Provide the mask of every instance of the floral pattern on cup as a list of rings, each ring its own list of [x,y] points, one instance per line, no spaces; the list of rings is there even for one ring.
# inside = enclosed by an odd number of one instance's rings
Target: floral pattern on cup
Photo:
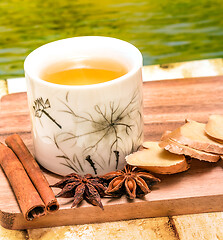
[[[101,175],[114,170],[123,168],[126,163],[125,156],[134,151],[142,144],[143,138],[142,101],[142,71],[143,59],[139,50],[129,43],[115,38],[96,36],[84,36],[59,40],[40,47],[28,55],[24,63],[25,76],[27,80],[27,96],[31,119],[31,127],[33,143],[33,152],[36,159],[43,167],[57,174],[64,175],[74,172],[83,175],[87,173]],[[47,66],[58,66],[69,60],[75,61],[84,57],[91,59],[106,59],[119,63],[125,67],[128,71],[122,76],[112,80],[96,84],[84,85],[74,85],[58,84],[46,81],[42,78],[42,74],[45,70]]]
[[[69,93],[68,91],[64,99],[57,99],[63,104],[64,109],[56,110],[65,116],[64,117],[66,120],[66,115],[70,115],[81,129],[83,123],[86,130],[81,134],[76,134],[76,132],[64,131],[63,128],[63,124],[59,124],[47,111],[47,109],[52,107],[48,98],[44,101],[42,97],[36,99],[33,104],[34,116],[40,119],[44,113],[53,123],[57,125],[60,130],[53,136],[45,136],[54,142],[55,147],[59,150],[61,154],[54,156],[61,159],[61,164],[66,167],[77,173],[85,172],[83,161],[83,158],[97,176],[98,168],[102,169],[106,166],[110,165],[112,159],[115,159],[115,168],[117,169],[119,166],[120,153],[124,156],[137,150],[140,145],[143,133],[142,124],[142,117],[139,104],[142,105],[142,99],[139,100],[138,90],[136,90],[127,104],[123,106],[120,102],[111,101],[107,103],[99,104],[95,105],[91,113],[85,113],[80,115],[70,106],[69,99]],[[95,136],[83,146],[83,150],[81,156],[79,156],[74,152],[71,158],[63,147],[63,143],[68,142],[72,142],[75,146],[84,137],[86,140],[86,136]],[[108,159],[104,159],[98,155],[97,150],[102,146],[106,146],[109,150],[109,154]],[[136,127],[138,135],[133,140],[131,132]],[[131,146],[126,146],[125,139],[128,138],[132,138]],[[107,144],[109,138],[110,145]],[[86,129],[86,123],[88,127]]]
[[[46,111],[46,109],[51,107],[50,104],[49,99],[46,99],[45,103],[42,97],[40,98],[39,98],[34,101],[33,108],[35,112],[35,117],[41,118],[43,114],[44,114],[60,128],[62,128],[60,124],[58,124],[56,120]]]

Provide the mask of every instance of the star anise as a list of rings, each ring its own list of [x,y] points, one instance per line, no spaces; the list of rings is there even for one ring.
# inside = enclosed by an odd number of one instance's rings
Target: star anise
[[[119,197],[125,193],[128,198],[133,199],[137,197],[142,197],[151,191],[150,187],[159,182],[161,181],[148,172],[140,170],[136,167],[130,166],[131,165],[126,165],[123,170],[120,170],[108,173],[101,177],[101,178],[109,183],[107,190],[104,192],[107,194],[115,197]]]
[[[105,194],[106,187],[103,185],[103,181],[98,177],[94,177],[90,174],[87,174],[83,176],[83,177],[77,174],[73,173],[71,173],[63,178],[62,180],[51,186],[52,187],[61,188],[62,190],[55,196],[58,197],[62,197],[67,198],[74,197],[74,200],[71,207],[75,207],[76,206],[84,199],[93,205],[98,206],[103,209],[103,205],[102,204],[101,199]]]

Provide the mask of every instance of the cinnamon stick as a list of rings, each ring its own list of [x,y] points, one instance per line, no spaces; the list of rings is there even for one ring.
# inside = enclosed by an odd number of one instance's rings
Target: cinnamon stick
[[[45,206],[43,202],[28,176],[21,163],[11,149],[4,145],[5,144],[0,143],[0,164],[6,175],[11,185],[19,205],[22,212],[26,220],[30,221],[34,219],[46,215]]]
[[[36,188],[44,203],[48,212],[53,212],[58,210],[59,209],[59,205],[57,200],[52,190],[49,186],[49,184],[42,172],[39,166],[18,134],[15,134],[8,136],[5,141],[6,143],[13,151],[15,153],[22,164],[28,175]]]

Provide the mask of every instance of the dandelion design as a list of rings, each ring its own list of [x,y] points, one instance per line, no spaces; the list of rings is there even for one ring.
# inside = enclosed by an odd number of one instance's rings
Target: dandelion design
[[[61,154],[56,156],[56,157],[64,160],[61,164],[69,168],[75,172],[77,173],[84,172],[84,170],[78,158],[75,153],[74,153],[72,157],[69,157],[63,150],[59,145],[55,136],[54,135],[53,139],[48,136],[47,137],[47,138],[54,142],[54,143],[57,148],[61,153]]]
[[[75,145],[80,139],[92,136],[88,142],[86,139],[86,146],[83,151],[82,155],[85,156],[84,158],[92,168],[95,174],[97,174],[97,169],[99,168],[103,169],[106,163],[110,166],[112,157],[116,162],[116,169],[118,168],[120,157],[120,153],[125,154],[129,154],[129,153],[137,150],[139,144],[135,144],[134,141],[140,142],[142,134],[142,129],[137,125],[142,119],[139,107],[139,99],[138,91],[135,91],[128,103],[124,106],[117,102],[111,100],[108,104],[95,105],[92,113],[83,113],[83,115],[77,114],[70,106],[67,93],[65,100],[60,100],[65,107],[61,112],[71,115],[75,122],[79,124],[81,129],[81,124],[84,124],[82,129],[86,130],[78,135],[75,131],[60,132],[56,135],[54,141],[58,149],[63,150],[59,145],[70,140]],[[77,156],[73,157],[73,159],[68,158],[64,152],[61,156],[56,156],[66,160],[66,166],[76,171],[80,171],[83,167],[78,160]],[[125,142],[126,137],[133,138],[131,134],[134,128],[138,128],[138,139],[132,139],[132,145],[130,150],[125,149]],[[97,151],[102,145],[108,147],[110,153],[107,161],[100,157]],[[74,168],[74,164],[79,169]],[[105,143],[109,142],[109,144]]]
[[[97,170],[95,166],[95,164],[92,160],[90,156],[91,155],[88,155],[85,160],[88,161],[88,162],[92,168],[95,174],[97,174]]]
[[[78,173],[84,173],[84,170],[82,165],[80,161],[75,153],[71,156],[73,157],[69,157],[65,152],[60,146],[55,136],[52,138],[48,136],[44,136],[49,139],[54,143],[57,148],[61,153],[61,154],[56,156],[56,157],[64,160],[61,164],[69,168],[75,172]],[[85,159],[90,165],[92,168],[95,174],[97,175],[97,167],[96,169],[95,164],[92,160],[89,154]],[[103,169],[102,165],[98,163],[98,164],[102,170]]]
[[[62,126],[59,124],[58,124],[56,120],[50,116],[50,114],[45,110],[52,107],[51,106],[49,100],[50,99],[46,99],[45,103],[42,97],[41,98],[37,98],[34,102],[33,108],[35,113],[35,117],[40,118],[41,118],[44,113],[51,121],[53,121],[61,130]]]

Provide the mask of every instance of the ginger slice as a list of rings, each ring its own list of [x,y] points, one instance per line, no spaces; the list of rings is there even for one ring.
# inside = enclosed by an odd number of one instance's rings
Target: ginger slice
[[[141,150],[127,156],[126,159],[127,163],[131,165],[136,166],[143,169],[148,170],[155,173],[164,174],[172,174],[180,172],[185,171],[189,168],[189,166],[184,156],[182,155],[177,155],[169,152],[164,149],[160,148],[158,142],[147,142],[146,145],[148,149]]]
[[[166,150],[176,154],[183,154],[187,156],[189,156],[196,159],[211,162],[217,162],[221,157],[221,155],[210,153],[195,149],[192,148],[181,144],[169,138],[171,131],[165,131],[162,136],[159,145],[162,148],[166,149]],[[146,143],[144,143],[143,146],[146,147]]]
[[[190,121],[186,120],[188,121],[182,126],[176,129],[169,134],[169,138],[183,145],[189,146],[190,147],[194,149],[201,150],[207,152],[218,154],[223,154],[223,144],[217,142],[211,139],[205,132],[205,124],[194,121]]]
[[[179,155],[183,154],[187,156],[189,156],[196,159],[211,162],[217,162],[220,158],[221,156],[219,155],[206,152],[198,150],[192,148],[181,144],[176,142],[171,139],[167,138],[164,138],[159,144],[160,147],[165,149],[166,150],[172,152],[170,153],[181,154]]]
[[[218,141],[223,142],[223,115],[213,115],[209,116],[208,122],[205,127],[205,131],[209,136],[214,138]]]

